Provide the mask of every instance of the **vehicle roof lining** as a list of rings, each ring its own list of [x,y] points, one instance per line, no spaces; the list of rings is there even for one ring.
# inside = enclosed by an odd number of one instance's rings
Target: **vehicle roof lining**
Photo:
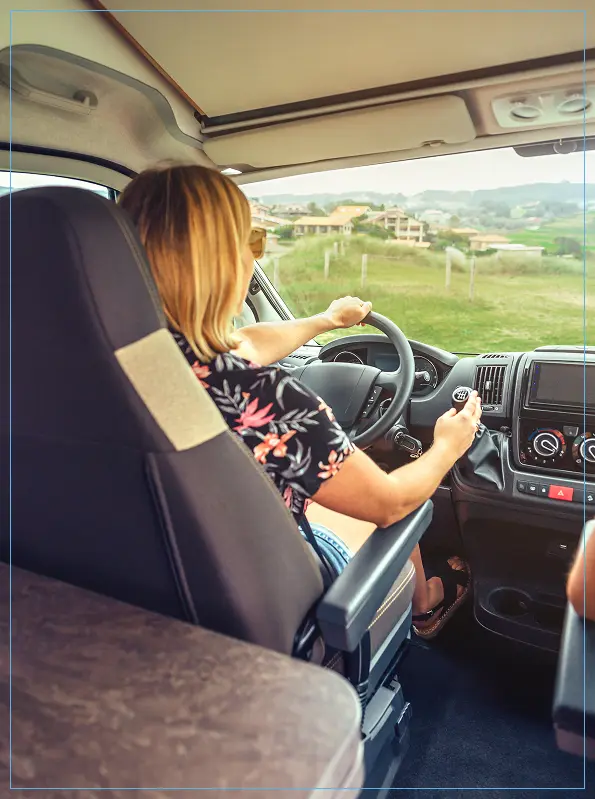
[[[242,122],[248,122],[286,114],[328,109],[333,106],[345,103],[357,103],[372,100],[382,101],[396,95],[402,96],[411,93],[420,93],[431,95],[438,90],[451,90],[454,84],[489,81],[495,78],[552,70],[557,67],[583,65],[595,61],[595,47],[590,49],[492,67],[464,72],[438,76],[428,79],[417,80],[396,84],[380,86],[360,91],[354,91],[302,101],[243,111],[224,115],[209,117],[203,113],[200,117],[206,131],[219,126],[233,125]]]
[[[128,0],[124,11],[117,0],[87,0],[87,5],[107,10],[120,29],[159,65],[161,71],[202,109],[205,119],[227,120],[264,109],[277,109],[289,106],[316,107],[347,93],[384,93],[389,89],[423,81],[434,82],[486,69],[505,74],[515,65],[542,60],[555,64],[557,59],[583,61],[583,48],[595,47],[594,35],[586,29],[584,11],[559,8],[559,0],[526,0],[520,10],[516,0],[502,0],[494,10],[492,0],[475,0],[471,9],[453,10],[449,0],[428,0],[423,9],[395,8],[394,0],[375,0],[373,9],[362,9],[361,0],[283,0],[260,0],[257,10],[249,0],[228,0],[224,9],[214,9],[207,0],[180,0],[170,13],[163,13],[162,0]]]

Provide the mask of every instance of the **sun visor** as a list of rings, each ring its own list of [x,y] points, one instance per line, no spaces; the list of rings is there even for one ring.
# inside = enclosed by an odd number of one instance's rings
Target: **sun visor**
[[[414,149],[429,143],[461,144],[475,140],[475,128],[464,100],[453,94],[338,113],[276,124],[244,131],[226,133],[209,139],[207,126],[204,145],[206,154],[220,166],[249,165],[254,168],[263,168],[323,161],[329,159]]]

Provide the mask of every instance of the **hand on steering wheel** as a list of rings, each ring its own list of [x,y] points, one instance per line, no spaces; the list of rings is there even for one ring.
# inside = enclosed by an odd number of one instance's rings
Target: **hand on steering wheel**
[[[385,317],[373,312],[361,321],[383,332],[394,347],[399,357],[399,368],[393,372],[385,372],[367,365],[334,362],[328,363],[314,362],[296,370],[293,375],[320,396],[332,407],[337,421],[350,436],[353,443],[361,448],[366,447],[385,435],[401,416],[411,396],[414,387],[415,369],[414,357],[409,342],[398,326]],[[382,388],[394,393],[386,412],[364,432],[354,434],[368,405],[373,405]]]

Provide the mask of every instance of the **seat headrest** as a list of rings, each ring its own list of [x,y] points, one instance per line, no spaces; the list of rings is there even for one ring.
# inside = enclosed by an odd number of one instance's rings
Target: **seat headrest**
[[[66,294],[75,291],[89,314],[94,317],[112,352],[166,326],[165,319],[144,250],[134,226],[126,213],[113,202],[88,190],[68,187],[45,187],[19,191],[0,200],[4,207],[12,205],[12,238],[27,236],[33,249],[38,241],[46,249],[47,261],[32,260],[29,280],[35,281],[34,269],[51,268],[55,276],[56,292]]]

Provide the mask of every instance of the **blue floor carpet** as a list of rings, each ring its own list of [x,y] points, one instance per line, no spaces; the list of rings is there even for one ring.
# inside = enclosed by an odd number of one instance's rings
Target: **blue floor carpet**
[[[587,766],[587,792],[582,789],[584,777],[583,760],[561,752],[556,747],[551,719],[551,711],[555,672],[555,659],[535,650],[515,645],[486,632],[473,620],[471,606],[460,610],[433,642],[414,641],[400,668],[400,678],[407,698],[412,704],[411,747],[397,776],[390,798],[421,797],[504,799],[538,799],[542,797],[595,796],[595,763]]]

